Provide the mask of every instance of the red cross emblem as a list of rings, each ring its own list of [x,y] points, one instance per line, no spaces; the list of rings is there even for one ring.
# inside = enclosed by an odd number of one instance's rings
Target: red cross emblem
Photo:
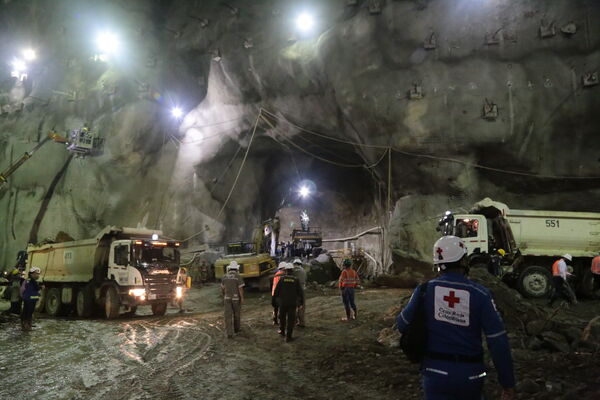
[[[450,291],[449,294],[451,295],[447,296],[444,296],[442,300],[447,301],[450,308],[454,308],[454,304],[460,303],[460,298],[456,297],[455,296],[455,291]]]
[[[438,260],[443,260],[443,255],[442,257],[443,249],[439,247],[436,250],[437,255],[438,253]]]

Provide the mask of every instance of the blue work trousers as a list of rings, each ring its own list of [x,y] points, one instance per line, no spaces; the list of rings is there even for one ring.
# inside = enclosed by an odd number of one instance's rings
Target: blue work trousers
[[[426,400],[483,400],[482,392],[486,373],[484,365],[480,363],[466,363],[435,360],[425,360],[422,370],[423,378],[423,387]]]
[[[346,287],[342,288],[342,300],[345,308],[348,313],[352,307],[352,310],[356,310],[356,306],[354,300],[354,288],[352,287]]]

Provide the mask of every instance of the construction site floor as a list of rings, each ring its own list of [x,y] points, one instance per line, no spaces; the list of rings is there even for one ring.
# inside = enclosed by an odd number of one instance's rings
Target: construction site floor
[[[219,285],[210,284],[189,290],[183,313],[171,307],[164,317],[153,317],[148,307],[141,307],[135,317],[123,316],[115,320],[62,318],[37,317],[32,332],[22,333],[16,318],[0,323],[0,399],[7,399],[255,399],[422,399],[418,367],[408,363],[399,349],[380,345],[377,341],[381,329],[391,326],[392,310],[412,291],[401,289],[366,289],[356,293],[360,316],[356,321],[342,322],[343,308],[336,289],[308,289],[307,327],[295,331],[296,341],[285,343],[272,325],[269,293],[249,293],[242,310],[242,332],[228,340],[224,331]],[[554,353],[536,353],[535,357],[515,357],[517,377],[535,380],[552,378],[556,383],[578,380],[577,400],[591,398],[599,369],[597,355],[562,355]],[[518,393],[518,399],[569,398],[569,393],[547,391],[542,387],[539,393]],[[485,387],[489,399],[497,398],[497,388],[493,372]],[[589,316],[598,304],[590,302],[582,307]],[[567,369],[561,360],[575,363]],[[8,308],[8,303],[2,302],[0,310]]]

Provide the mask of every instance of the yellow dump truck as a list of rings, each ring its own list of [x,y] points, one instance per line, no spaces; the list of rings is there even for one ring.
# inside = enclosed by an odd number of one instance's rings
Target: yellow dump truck
[[[67,242],[28,246],[28,268],[37,267],[41,269],[40,281],[44,286],[38,306],[38,311],[44,311],[52,316],[63,315],[74,309],[77,316],[84,318],[91,316],[98,309],[109,319],[116,318],[123,308],[132,313],[140,305],[150,305],[154,315],[165,315],[167,303],[182,300],[186,278],[184,270],[180,268],[179,243],[162,237],[162,232],[153,230],[107,226],[94,238]]]
[[[232,261],[236,261],[240,265],[239,274],[243,278],[247,287],[256,288],[262,291],[268,291],[270,287],[272,276],[276,268],[276,261],[267,253],[258,253],[254,252],[254,243],[236,242],[234,243],[229,243],[226,247],[227,254],[215,262],[215,275],[216,279],[221,279],[226,272],[226,268]]]
[[[519,210],[511,209],[505,204],[487,198],[474,205],[469,214],[454,214],[448,210],[438,224],[443,235],[454,235],[463,238],[468,250],[469,260],[472,267],[488,265],[497,249],[503,249],[507,253],[501,264],[501,275],[509,283],[513,283],[525,297],[546,297],[551,289],[551,267],[560,255],[567,253],[573,256],[572,268],[576,279],[574,283],[583,294],[590,295],[591,285],[590,260],[600,252],[600,213],[529,210]]]

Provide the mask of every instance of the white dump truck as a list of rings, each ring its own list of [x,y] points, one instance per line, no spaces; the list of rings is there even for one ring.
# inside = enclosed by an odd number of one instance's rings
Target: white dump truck
[[[41,269],[40,281],[44,286],[38,306],[38,311],[44,311],[53,316],[63,315],[74,309],[77,316],[84,318],[91,316],[95,310],[100,310],[109,319],[116,318],[122,309],[133,313],[139,305],[150,305],[154,315],[164,315],[169,302],[182,301],[186,279],[185,270],[180,267],[179,243],[162,237],[162,232],[145,229],[123,228],[108,226],[94,238],[67,242],[28,246],[28,268],[37,267]]]
[[[469,214],[457,214],[447,211],[438,224],[443,235],[455,235],[461,237],[466,242],[471,267],[487,266],[498,249],[502,249],[507,253],[501,260],[499,273],[504,280],[515,285],[524,296],[534,298],[547,296],[551,288],[551,266],[561,255],[567,253],[573,256],[572,268],[577,288],[585,295],[589,295],[592,289],[590,269],[591,259],[600,253],[600,213],[524,210],[512,210],[505,204],[487,198],[474,205]]]

